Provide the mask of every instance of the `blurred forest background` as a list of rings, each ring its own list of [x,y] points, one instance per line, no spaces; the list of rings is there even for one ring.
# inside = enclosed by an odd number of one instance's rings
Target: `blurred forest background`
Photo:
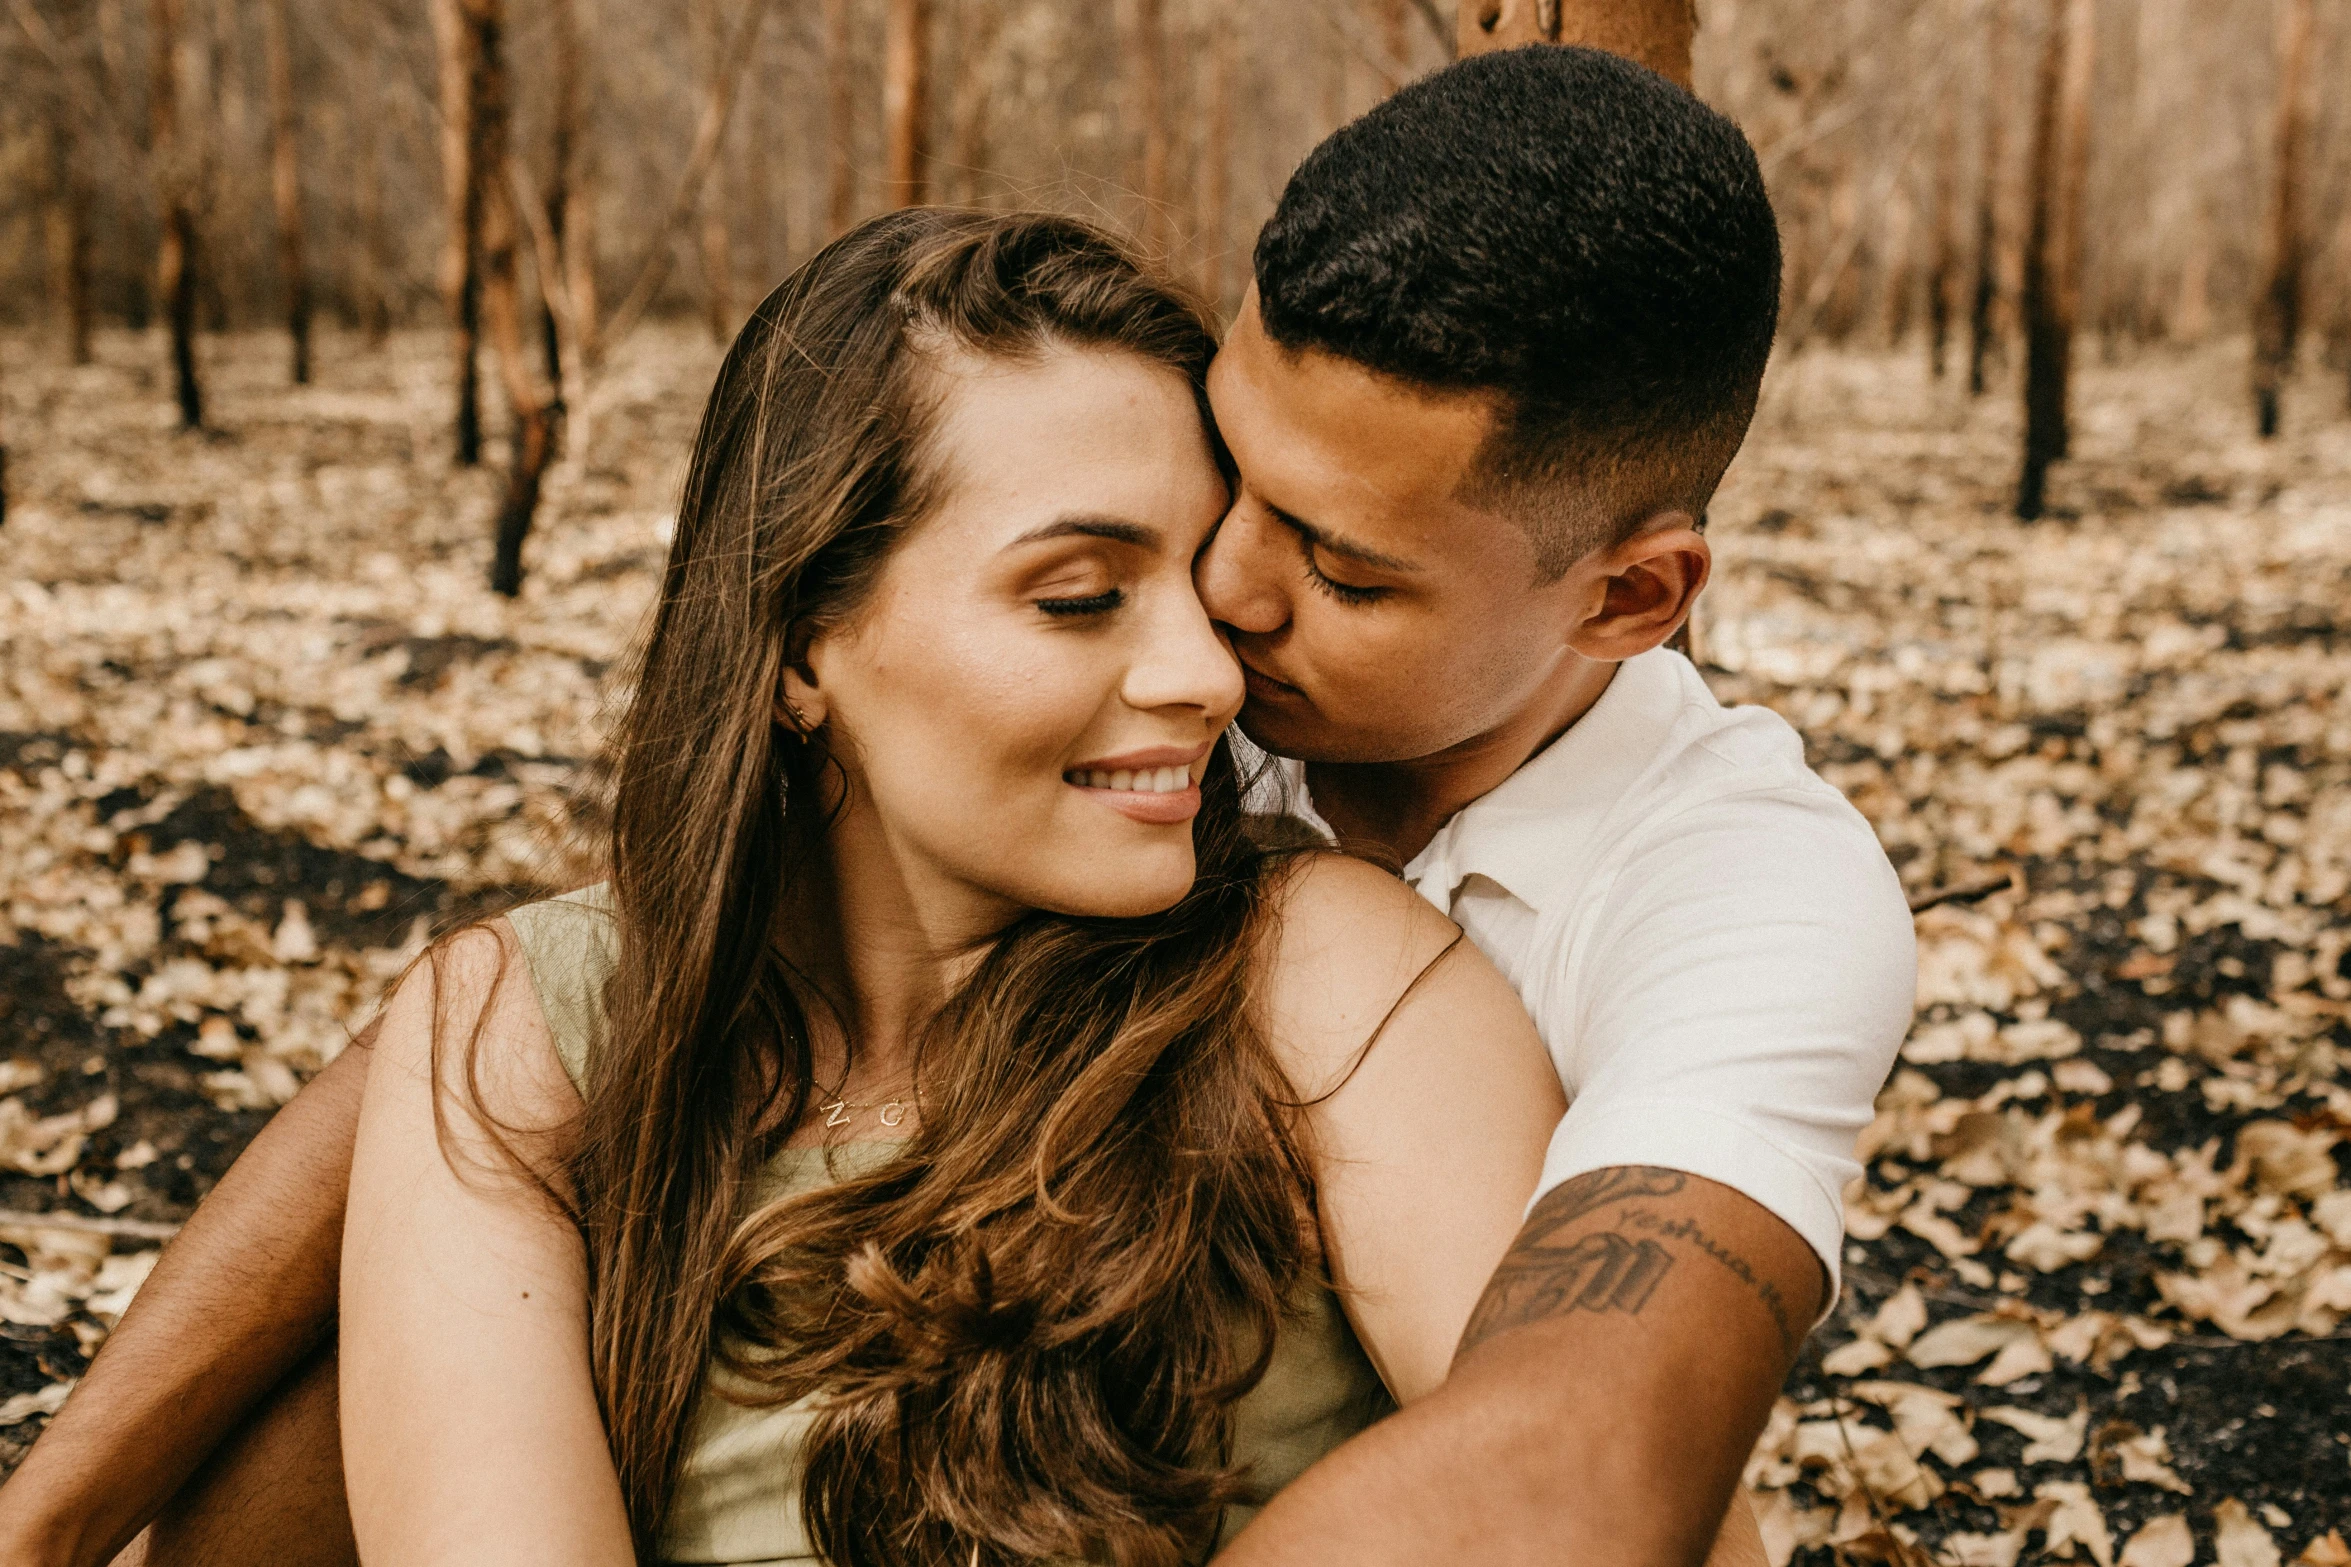
[[[722,345],[762,293],[849,223],[907,200],[1060,208],[1120,227],[1229,312],[1247,285],[1250,244],[1292,167],[1323,134],[1458,51],[1557,29],[1647,58],[1738,120],[1758,147],[1787,246],[1782,333],[1752,436],[1717,497],[1696,657],[1718,695],[1775,707],[1875,827],[1919,911],[1919,1018],[1862,1143],[1841,1304],[1807,1348],[1747,1472],[1774,1565],[2351,1567],[2351,1083],[2351,349],[2351,10],[2337,0],[1697,0],[1000,0],[0,0],[0,1471],[61,1404],[181,1221],[273,1111],[334,1054],[436,927],[596,876],[600,744],[660,573],[688,443]]]
[[[646,313],[697,314],[719,340],[792,265],[857,218],[905,200],[1064,208],[1121,226],[1228,308],[1245,285],[1250,242],[1295,162],[1322,134],[1455,53],[1451,0],[1320,0],[1282,7],[1231,0],[678,0],[656,5],[591,0],[6,0],[0,73],[0,321],[40,324],[78,362],[98,326],[144,327],[181,311],[204,334],[283,323],[303,343],[320,321],[374,343],[389,329],[479,311],[478,290],[518,276],[520,321],[575,344],[587,370]],[[1759,150],[1787,239],[1785,344],[1930,340],[1978,385],[2014,370],[2039,237],[2053,239],[2062,303],[2103,355],[2264,330],[2287,362],[2306,322],[2337,370],[2351,357],[2351,95],[2319,88],[2351,77],[2351,24],[2318,0],[1704,0],[1695,43],[1694,88],[1744,126]]]

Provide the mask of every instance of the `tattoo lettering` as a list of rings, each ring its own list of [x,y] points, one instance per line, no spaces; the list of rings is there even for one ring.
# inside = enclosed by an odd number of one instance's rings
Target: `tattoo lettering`
[[[1675,1197],[1687,1189],[1688,1176],[1653,1167],[1620,1167],[1595,1171],[1561,1184],[1538,1202],[1488,1286],[1464,1332],[1457,1356],[1502,1331],[1576,1311],[1639,1315],[1686,1247],[1702,1254],[1750,1290],[1770,1314],[1791,1356],[1804,1337],[1781,1290],[1734,1248],[1688,1216],[1669,1216],[1639,1200]],[[1570,1236],[1570,1228],[1621,1202],[1601,1226]]]
[[[1687,1240],[1752,1290],[1772,1316],[1791,1354],[1801,1343],[1804,1335],[1796,1329],[1782,1294],[1772,1281],[1758,1277],[1745,1258],[1708,1234],[1691,1218],[1668,1219],[1650,1209],[1628,1208],[1618,1219],[1620,1226],[1670,1240]]]
[[[1487,1288],[1465,1330],[1457,1355],[1505,1330],[1575,1310],[1640,1312],[1676,1260],[1659,1243],[1606,1232],[1566,1238],[1565,1229],[1616,1201],[1673,1196],[1685,1189],[1687,1177],[1678,1172],[1648,1167],[1617,1167],[1595,1171],[1564,1182],[1539,1200]]]

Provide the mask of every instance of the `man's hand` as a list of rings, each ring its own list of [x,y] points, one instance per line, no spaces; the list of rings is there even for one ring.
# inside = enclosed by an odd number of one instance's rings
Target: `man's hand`
[[[1715,1561],[1754,1560],[1758,1542],[1742,1508],[1723,1523],[1745,1461],[1820,1301],[1823,1270],[1807,1245],[1778,1218],[1734,1190],[1678,1171],[1620,1166],[1565,1181],[1537,1203],[1474,1313],[1445,1386],[1339,1449],[1279,1495],[1219,1560],[1234,1567],[1310,1567],[1314,1564],[1604,1564],[1608,1567],[1698,1567],[1722,1533]]]
[[[230,1432],[331,1331],[350,1166],[368,1050],[354,1047],[327,1068],[269,1123],[172,1244],[86,1375],[0,1494],[0,1567],[101,1567],[143,1528]]]

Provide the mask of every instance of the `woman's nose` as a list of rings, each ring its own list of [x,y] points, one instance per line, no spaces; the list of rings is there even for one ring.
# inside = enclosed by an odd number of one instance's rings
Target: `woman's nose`
[[[1128,670],[1124,693],[1128,704],[1139,710],[1197,709],[1212,726],[1220,725],[1237,713],[1246,694],[1242,673],[1231,648],[1187,586],[1164,615],[1155,617]]]

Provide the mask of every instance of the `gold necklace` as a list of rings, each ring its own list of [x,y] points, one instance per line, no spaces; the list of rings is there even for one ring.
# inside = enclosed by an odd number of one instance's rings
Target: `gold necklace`
[[[841,1097],[836,1097],[818,1107],[827,1115],[823,1125],[828,1128],[837,1128],[848,1124],[851,1111],[878,1110],[877,1120],[885,1127],[894,1128],[902,1124],[907,1110],[920,1105],[919,1093],[904,1097],[895,1097],[882,1101],[849,1101]]]

